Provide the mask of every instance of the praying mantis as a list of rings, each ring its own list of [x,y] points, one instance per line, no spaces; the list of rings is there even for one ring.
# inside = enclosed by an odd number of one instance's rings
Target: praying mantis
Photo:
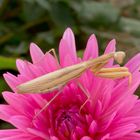
[[[94,75],[105,78],[117,79],[118,78],[129,77],[129,84],[131,81],[131,74],[127,68],[125,67],[107,68],[103,68],[107,63],[110,59],[114,59],[118,64],[122,63],[125,56],[125,53],[121,51],[117,51],[119,52],[112,52],[108,54],[105,54],[94,59],[92,59],[69,66],[57,70],[31,80],[17,86],[17,92],[20,93],[45,93],[50,92],[54,90],[59,90],[57,94],[43,107],[37,115],[43,111],[43,110],[63,91],[58,89],[64,86],[71,80],[79,78],[85,71],[89,69],[90,71],[94,73]],[[79,85],[79,86],[86,95],[88,97],[87,93],[81,85]],[[83,104],[82,107],[84,106]]]

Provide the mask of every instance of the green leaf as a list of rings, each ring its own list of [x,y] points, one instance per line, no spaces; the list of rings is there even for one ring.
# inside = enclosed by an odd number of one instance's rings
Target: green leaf
[[[136,35],[140,36],[140,21],[138,20],[133,19],[129,18],[123,18],[125,17],[121,18],[120,23],[122,30],[127,32],[132,33],[135,35]]]
[[[3,78],[0,77],[0,94],[5,90],[9,89],[8,85],[6,83]]]
[[[8,57],[0,56],[0,70],[7,69],[12,69],[16,70],[16,60],[17,59]]]
[[[0,7],[2,5],[3,1],[4,0],[0,0]]]
[[[46,0],[36,0],[37,3],[43,8],[47,10],[51,9],[50,8],[49,2]]]
[[[10,129],[15,128],[9,123],[2,122],[2,124],[0,121],[0,129]]]
[[[51,6],[50,15],[53,21],[56,25],[58,27],[62,27],[60,28],[64,29],[69,26],[72,26],[73,28],[74,24],[74,20],[72,14],[72,12],[69,6],[70,5],[65,4],[67,3],[62,2],[58,2],[56,3],[52,3]]]
[[[79,21],[81,21],[83,23],[87,24],[87,22],[92,23],[92,24],[95,28],[95,25],[99,26],[103,26],[104,25],[109,27],[110,26],[111,28],[111,23],[116,23],[119,17],[119,14],[120,10],[108,3],[103,3],[102,1],[102,3],[90,1],[88,2],[84,1],[81,3],[80,4],[75,2],[75,5],[73,2],[71,5],[78,15],[79,19]]]
[[[83,50],[79,50],[77,53],[78,57],[82,58],[83,56]]]
[[[135,3],[139,5],[140,5],[140,0],[135,0]]]
[[[22,54],[26,54],[28,51],[29,47],[27,46],[30,45],[26,42],[22,42],[24,41],[20,42],[20,44],[18,45],[9,45],[5,46],[4,52],[5,51],[10,54],[18,56]]]
[[[39,40],[43,40],[47,42],[48,43],[53,45],[55,41],[54,37],[55,37],[52,31],[48,31],[50,32],[40,32],[37,36],[38,41]]]
[[[22,20],[25,21],[29,22],[30,21],[35,20],[41,17],[45,14],[46,10],[46,9],[43,8],[38,4],[34,1],[35,2],[29,2],[25,1],[27,2],[23,2],[22,12],[19,14]]]

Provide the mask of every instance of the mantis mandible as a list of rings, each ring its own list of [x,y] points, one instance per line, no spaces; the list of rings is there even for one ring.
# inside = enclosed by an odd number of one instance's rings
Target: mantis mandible
[[[88,61],[83,62],[54,71],[44,75],[36,78],[32,80],[17,86],[17,92],[20,93],[45,93],[50,92],[54,90],[56,90],[65,85],[71,80],[78,78],[88,69],[89,69],[97,76],[101,77],[114,79],[118,78],[129,77],[129,84],[131,81],[131,74],[127,68],[126,67],[108,68],[103,68],[106,63],[111,59],[113,58],[117,63],[122,63],[123,60],[125,56],[125,53],[121,51],[117,52],[113,52],[108,54],[105,54],[94,59],[86,60]],[[61,89],[39,112],[38,114],[42,112],[61,92]],[[87,95],[86,91],[81,88],[86,95]]]

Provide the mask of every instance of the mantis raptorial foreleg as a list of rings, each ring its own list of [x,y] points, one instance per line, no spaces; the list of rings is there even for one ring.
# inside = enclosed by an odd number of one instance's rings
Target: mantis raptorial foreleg
[[[129,84],[131,84],[132,78],[132,74],[129,72],[128,68],[124,67],[118,67],[114,68],[103,68],[99,70],[101,71],[96,72],[95,75],[99,77],[105,78],[116,79],[120,78],[129,77]],[[90,70],[94,72],[94,70],[92,69]]]
[[[105,63],[101,63],[97,68],[91,68],[91,71],[94,72],[95,75],[99,77],[105,78],[116,79],[125,77],[129,77],[129,84],[131,84],[132,79],[132,75],[129,71],[128,68],[124,67],[108,68],[101,68],[104,64],[105,66]],[[88,92],[84,88],[80,83],[79,86],[85,94],[86,96],[87,94],[87,99],[84,103],[80,108],[80,111],[78,112],[82,112],[81,111],[88,101],[90,97]]]
[[[105,61],[100,63],[95,67],[92,67],[92,72],[96,73],[95,74],[101,70],[108,62],[109,61]]]
[[[34,117],[33,120],[42,112],[57,98],[62,91],[63,89],[64,84],[63,86],[62,84],[60,91],[58,91],[54,97],[48,102],[47,103],[42,109],[38,112],[37,113]],[[87,90],[85,89],[84,88],[81,84],[82,83],[78,82],[78,85],[83,92],[87,97],[87,99],[81,107],[80,110],[80,112],[85,105],[89,99],[89,94]],[[96,70],[97,71],[106,64],[106,60],[105,62],[103,62],[99,64],[96,66],[94,66],[94,70],[95,68]],[[55,87],[56,89],[59,87]],[[44,91],[45,93],[45,90]]]
[[[130,76],[129,77],[129,83],[131,83],[131,74],[126,67],[109,68],[102,68],[100,67],[104,65],[107,63],[102,63],[96,67],[90,69],[92,70],[90,71],[97,72],[93,74],[97,75],[96,76],[105,78],[116,79],[126,77]],[[52,99],[48,102],[47,103],[35,116],[33,119],[34,119],[49,106],[59,95],[62,92],[63,88],[62,86],[61,88]],[[88,89],[87,91],[79,81],[78,84],[79,87],[83,92],[86,96],[87,97],[86,101],[82,104],[79,110],[79,114],[83,108],[89,100],[90,96],[89,91],[88,93]]]
[[[118,62],[120,63],[124,57],[125,56],[124,52],[111,52],[113,53],[106,54],[98,57],[94,59],[92,59],[69,66],[65,67],[66,68],[61,68],[52,72],[46,74],[41,76],[34,79],[21,84],[16,87],[18,93],[46,93],[51,91],[60,87],[60,85],[64,85],[71,80],[80,77],[82,73],[83,73],[88,69],[98,69],[95,71],[99,71],[99,69],[103,68],[100,66],[102,68],[97,68],[99,64],[106,63],[104,62],[108,61],[113,58]]]

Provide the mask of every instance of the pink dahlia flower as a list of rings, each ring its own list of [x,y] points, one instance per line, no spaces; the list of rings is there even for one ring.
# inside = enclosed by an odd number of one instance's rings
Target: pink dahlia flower
[[[139,70],[140,62],[140,54],[137,55],[125,65],[132,74],[132,80],[131,85],[128,85],[128,78],[123,78],[118,80],[114,80],[96,77],[93,73],[88,70],[79,79],[84,88],[88,93],[90,98],[86,105],[83,108],[81,112],[79,112],[81,106],[87,98],[83,93],[83,91],[79,88],[74,80],[68,83],[63,89],[61,94],[43,111],[36,117],[34,117],[55,94],[57,91],[45,94],[17,94],[16,89],[17,85],[58,69],[61,67],[65,67],[79,62],[98,57],[98,44],[95,36],[91,35],[89,39],[82,59],[77,57],[74,36],[72,31],[68,28],[65,32],[60,42],[59,51],[60,67],[55,58],[49,53],[44,54],[35,44],[31,43],[30,48],[32,63],[21,60],[17,60],[17,68],[20,73],[16,76],[9,73],[4,74],[4,77],[13,92],[3,92],[3,96],[7,104],[0,105],[0,119],[1,119],[13,125],[14,129],[4,130],[0,130],[0,140],[140,140],[140,135],[138,132],[140,129],[140,101],[134,93],[140,83],[140,74]],[[115,51],[115,40],[111,40],[107,46],[105,53],[109,53]],[[114,67],[111,59],[107,65],[109,67]]]

